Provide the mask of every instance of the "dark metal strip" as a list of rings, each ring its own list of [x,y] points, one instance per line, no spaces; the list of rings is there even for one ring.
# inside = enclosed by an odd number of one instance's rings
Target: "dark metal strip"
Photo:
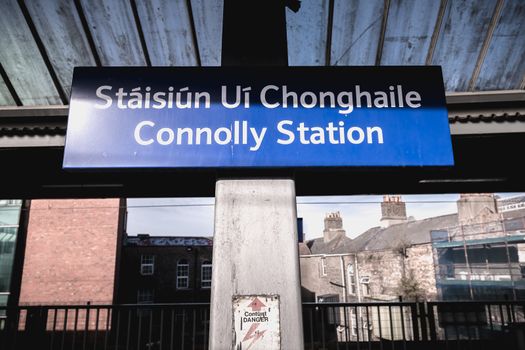
[[[196,32],[196,28],[193,13],[191,2],[191,0],[186,0],[186,2],[191,28],[192,39],[196,55],[197,65],[198,66],[202,66],[201,58],[200,55],[200,51],[198,43],[198,40]]]
[[[477,60],[476,65],[470,80],[469,84],[468,91],[474,91],[475,84],[479,76],[480,71],[492,40],[493,34],[498,23],[500,17],[504,2],[503,0],[498,0],[494,10],[492,18],[483,43]]]
[[[8,76],[1,63],[0,61],[0,75],[2,78],[6,86],[17,106],[23,106],[23,104]]]
[[[385,0],[384,5],[384,9],[381,27],[380,36],[378,41],[378,45],[376,55],[375,66],[380,65],[384,43],[386,29],[388,18],[390,4],[390,0]]]
[[[430,44],[426,59],[426,65],[431,65],[432,60],[436,45],[438,40],[441,27],[444,18],[444,14],[447,6],[447,0],[441,0],[440,8],[439,10]]]
[[[332,38],[333,28],[334,8],[335,4],[334,6],[335,1],[333,0],[329,0],[329,9],[327,25],[326,47],[325,56],[325,66],[330,66],[331,64],[331,58]]]

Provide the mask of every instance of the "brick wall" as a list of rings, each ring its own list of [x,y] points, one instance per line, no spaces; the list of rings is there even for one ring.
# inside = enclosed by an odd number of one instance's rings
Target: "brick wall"
[[[84,304],[89,301],[93,304],[111,303],[113,299],[119,205],[119,199],[84,199],[80,200],[33,200],[31,204],[21,290],[20,303],[26,305],[49,304]]]

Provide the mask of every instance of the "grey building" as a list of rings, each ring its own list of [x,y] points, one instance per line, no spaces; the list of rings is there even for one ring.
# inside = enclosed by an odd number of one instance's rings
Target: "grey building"
[[[326,215],[323,237],[300,244],[300,256],[303,300],[322,302],[355,302],[413,300],[455,300],[525,298],[523,292],[524,240],[525,214],[521,208],[499,214],[497,198],[492,194],[461,195],[457,202],[458,212],[421,220],[414,220],[406,216],[406,206],[399,196],[385,196],[381,206],[383,227],[373,227],[354,239],[347,238],[339,212]],[[327,322],[337,330],[336,335],[340,341],[357,340],[357,336],[401,340],[403,335],[395,330],[403,328],[401,323],[410,319],[410,315],[399,309],[386,311],[374,308],[369,315],[363,314],[363,308],[352,307],[326,316]],[[379,330],[379,319],[394,324],[393,332]]]
[[[352,240],[347,237],[343,228],[341,216],[337,213],[328,214],[325,219],[325,227],[322,238],[308,241],[301,248],[301,267],[302,283],[306,295],[312,300],[350,301],[397,300],[400,296],[405,299],[444,300],[502,298],[521,299],[525,297],[522,292],[524,283],[522,271],[525,265],[525,230],[525,210],[517,207],[513,210],[500,213],[497,209],[501,206],[494,194],[462,194],[457,202],[458,212],[416,221],[407,217],[405,204],[399,196],[385,196],[381,206],[383,227],[373,227]]]

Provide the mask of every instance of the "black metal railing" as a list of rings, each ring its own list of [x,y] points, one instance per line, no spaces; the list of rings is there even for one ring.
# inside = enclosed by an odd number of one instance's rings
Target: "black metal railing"
[[[303,322],[305,341],[305,349],[315,350],[320,349],[474,349],[516,349],[525,350],[525,302],[507,301],[473,301],[451,302],[434,302],[354,303],[303,303]]]
[[[4,309],[7,315],[0,330],[0,349],[47,349],[51,350],[78,349],[124,349],[128,350],[187,349],[196,350],[207,349],[209,322],[209,304],[142,304],[136,305],[30,306]]]
[[[335,349],[464,349],[525,349],[525,302],[508,301],[442,302],[303,303],[303,318],[305,350]],[[209,304],[142,304],[138,305],[25,306],[11,308],[0,308],[0,350],[38,349],[61,350],[70,349],[117,350],[208,349]]]

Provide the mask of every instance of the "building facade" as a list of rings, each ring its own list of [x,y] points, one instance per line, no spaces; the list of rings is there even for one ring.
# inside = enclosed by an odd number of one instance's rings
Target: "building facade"
[[[212,265],[212,239],[203,237],[151,237],[147,235],[129,236],[125,235],[123,238],[120,262],[120,271],[117,302],[123,304],[148,303],[169,303],[210,302],[210,296]]]
[[[15,256],[16,244],[18,236],[20,217],[22,209],[22,200],[0,200],[0,306],[6,306],[10,297],[12,276],[13,272],[13,267]]]
[[[32,200],[29,214],[20,298],[20,305],[87,304],[111,304],[114,300],[114,291],[117,260],[117,242],[119,233],[120,199],[79,199],[77,200]]]
[[[421,220],[407,218],[405,204],[398,196],[385,196],[381,206],[383,227],[374,227],[353,239],[347,238],[342,227],[342,219],[338,213],[327,214],[323,238],[306,242],[301,252],[302,283],[314,300],[328,296],[335,301],[391,301],[400,299],[455,300],[492,299],[506,297],[510,299],[523,299],[523,277],[525,249],[524,245],[525,211],[518,206],[500,213],[497,198],[492,194],[463,194],[457,202],[458,214],[444,215]]]

